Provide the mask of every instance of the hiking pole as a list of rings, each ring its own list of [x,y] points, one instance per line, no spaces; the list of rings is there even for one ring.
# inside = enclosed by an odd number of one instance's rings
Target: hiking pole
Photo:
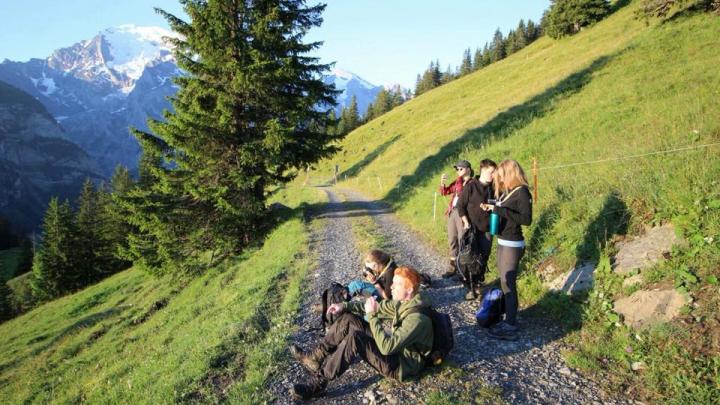
[[[433,222],[436,222],[436,214],[437,196],[437,192],[434,192],[433,209]]]

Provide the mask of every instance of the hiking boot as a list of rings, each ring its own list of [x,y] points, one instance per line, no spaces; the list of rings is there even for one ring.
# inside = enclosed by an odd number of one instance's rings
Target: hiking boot
[[[456,275],[457,273],[457,269],[455,259],[450,259],[448,270],[444,273],[442,274],[442,278],[450,278]]]
[[[467,301],[473,300],[477,298],[476,292],[472,289],[469,289],[465,296],[465,300],[469,300]]]
[[[491,337],[504,340],[516,340],[518,332],[518,327],[507,323],[503,321],[497,324],[496,324],[489,329],[488,333]]]
[[[289,350],[293,357],[305,368],[312,373],[316,373],[320,371],[323,361],[327,355],[327,352],[320,346],[308,353],[296,345],[291,345]]]
[[[305,383],[298,383],[293,385],[291,392],[293,399],[298,400],[307,400],[314,397],[318,397],[323,395],[328,381],[317,373],[313,373]]]

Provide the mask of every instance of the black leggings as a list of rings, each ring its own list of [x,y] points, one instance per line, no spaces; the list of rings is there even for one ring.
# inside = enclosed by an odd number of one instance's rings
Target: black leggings
[[[517,321],[518,300],[516,282],[519,264],[525,250],[525,247],[520,248],[498,245],[497,254],[497,267],[501,282],[501,286],[504,294],[506,315],[505,321],[511,325],[515,325]]]

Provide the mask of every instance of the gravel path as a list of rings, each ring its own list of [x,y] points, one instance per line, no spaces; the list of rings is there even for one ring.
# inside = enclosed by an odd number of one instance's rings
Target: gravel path
[[[562,337],[560,328],[533,318],[524,319],[522,310],[519,315],[520,335],[517,341],[510,342],[491,339],[475,325],[474,314],[478,303],[463,300],[464,290],[458,281],[446,280],[439,277],[445,270],[446,256],[421,243],[422,239],[397,220],[390,210],[380,203],[368,201],[360,195],[350,190],[325,189],[329,202],[321,213],[316,213],[315,219],[324,221],[323,227],[313,238],[311,248],[318,257],[319,267],[310,278],[300,314],[297,320],[300,330],[293,340],[304,347],[309,347],[320,338],[319,314],[312,309],[321,293],[331,281],[346,283],[358,277],[362,254],[356,250],[351,229],[351,219],[356,216],[370,216],[377,225],[377,231],[386,237],[389,251],[400,265],[407,264],[433,276],[433,286],[425,291],[432,298],[435,308],[450,315],[455,329],[455,347],[449,359],[461,369],[451,379],[447,373],[431,372],[419,380],[402,383],[384,381],[363,362],[355,365],[341,377],[328,385],[327,395],[313,403],[400,403],[421,402],[429,393],[439,390],[447,394],[462,391],[474,392],[473,397],[485,387],[494,387],[507,403],[578,404],[627,403],[605,396],[597,386],[566,366],[560,355],[562,345],[558,339]],[[270,389],[277,399],[275,403],[292,403],[289,392],[292,383],[304,377],[304,370],[292,360],[286,372],[270,384]],[[342,202],[337,193],[343,194],[346,202]]]

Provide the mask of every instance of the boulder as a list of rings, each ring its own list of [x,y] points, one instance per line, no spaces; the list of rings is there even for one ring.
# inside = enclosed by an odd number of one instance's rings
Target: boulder
[[[552,291],[560,292],[571,295],[591,289],[594,284],[594,272],[596,267],[596,263],[584,263],[584,264],[559,276],[545,285]]]
[[[614,304],[614,310],[619,314],[623,315],[625,324],[636,329],[642,329],[648,326],[662,322],[666,322],[671,320],[678,315],[681,307],[687,303],[687,298],[674,289],[654,291],[641,290],[634,293],[630,296],[616,300]]]
[[[629,241],[621,242],[616,245],[618,252],[615,258],[614,271],[620,274],[626,274],[635,269],[643,269],[651,266],[663,258],[663,255],[670,251],[673,245],[680,243],[681,239],[677,237],[673,226],[669,223],[658,227],[647,228],[645,234]]]

